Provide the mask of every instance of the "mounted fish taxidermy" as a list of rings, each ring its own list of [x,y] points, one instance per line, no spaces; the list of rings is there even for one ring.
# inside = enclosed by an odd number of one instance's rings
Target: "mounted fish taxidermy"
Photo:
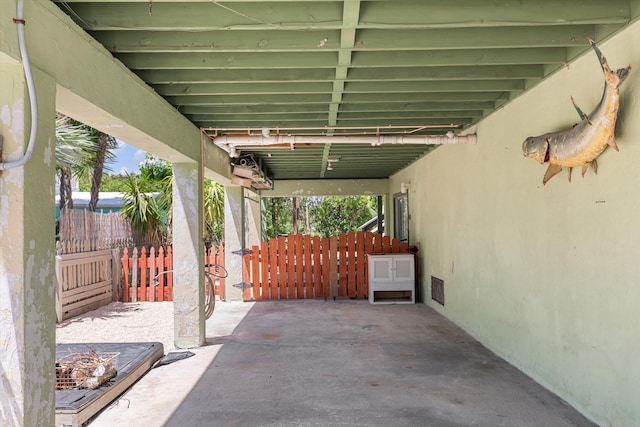
[[[615,127],[619,108],[619,87],[628,75],[630,71],[630,66],[613,71],[593,40],[589,40],[598,58],[604,73],[605,87],[601,101],[589,115],[585,114],[575,103],[572,97],[571,100],[581,119],[579,123],[566,130],[527,138],[523,144],[523,153],[525,157],[530,157],[541,163],[550,163],[543,179],[543,184],[547,183],[552,177],[561,172],[563,167],[567,167],[570,181],[573,167],[582,167],[582,177],[590,165],[597,174],[597,164],[596,159],[608,145],[618,151],[614,136]]]

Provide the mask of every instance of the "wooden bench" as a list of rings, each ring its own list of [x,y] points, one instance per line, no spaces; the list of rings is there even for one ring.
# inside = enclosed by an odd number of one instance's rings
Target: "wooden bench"
[[[58,323],[64,320],[95,309],[108,304],[113,301],[113,259],[111,250],[100,250],[96,251],[60,255],[56,255],[56,314]]]

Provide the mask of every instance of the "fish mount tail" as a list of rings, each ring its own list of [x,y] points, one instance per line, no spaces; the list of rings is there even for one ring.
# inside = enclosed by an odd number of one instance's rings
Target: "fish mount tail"
[[[621,85],[628,75],[631,69],[631,66],[629,66],[615,70],[612,70],[608,64],[607,60],[598,47],[595,41],[591,39],[588,39],[591,45],[595,52],[604,73],[605,81],[607,85],[617,89]]]

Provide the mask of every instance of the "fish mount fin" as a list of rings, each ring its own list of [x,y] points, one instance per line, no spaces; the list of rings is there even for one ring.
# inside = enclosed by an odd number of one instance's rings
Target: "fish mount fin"
[[[590,162],[588,162],[582,165],[582,177],[584,177],[590,165],[594,172],[597,176],[597,162],[595,159]]]
[[[617,151],[619,151],[619,147],[617,145],[615,141],[615,139],[611,138],[611,140],[606,143],[610,146]]]
[[[596,42],[593,39],[589,38],[588,40],[595,52],[599,62],[603,71],[608,72],[606,71],[611,72],[611,70],[606,59],[600,50],[597,46]]]
[[[568,167],[567,172],[568,170],[568,179],[569,183],[571,183],[572,171],[573,168],[572,167]]]
[[[618,87],[619,87],[621,83],[625,80],[631,69],[631,65],[627,66],[627,67],[616,70],[615,73],[617,76],[619,80]]]
[[[562,167],[558,165],[554,164],[550,164],[543,178],[543,185],[547,185],[545,184],[553,177],[562,171]]]
[[[586,120],[586,122],[590,125],[592,125],[592,123],[589,118],[587,114],[582,111],[577,105],[573,97],[571,95],[571,101],[574,107],[578,113],[581,119],[582,120]]]
[[[605,80],[608,85],[618,88],[626,78],[631,70],[631,66],[626,66],[628,67],[618,69],[614,71],[611,69],[605,57],[596,45],[595,41],[589,38],[588,40],[594,50],[596,54],[601,67],[605,74]]]

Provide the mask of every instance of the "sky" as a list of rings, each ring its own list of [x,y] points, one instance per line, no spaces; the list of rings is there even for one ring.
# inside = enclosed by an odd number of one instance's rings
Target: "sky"
[[[128,144],[120,140],[117,140],[118,144],[118,148],[116,151],[116,161],[109,166],[111,170],[110,174],[117,174],[124,175],[126,171],[130,174],[139,173],[139,163],[143,161],[145,157],[145,152],[137,147]]]

